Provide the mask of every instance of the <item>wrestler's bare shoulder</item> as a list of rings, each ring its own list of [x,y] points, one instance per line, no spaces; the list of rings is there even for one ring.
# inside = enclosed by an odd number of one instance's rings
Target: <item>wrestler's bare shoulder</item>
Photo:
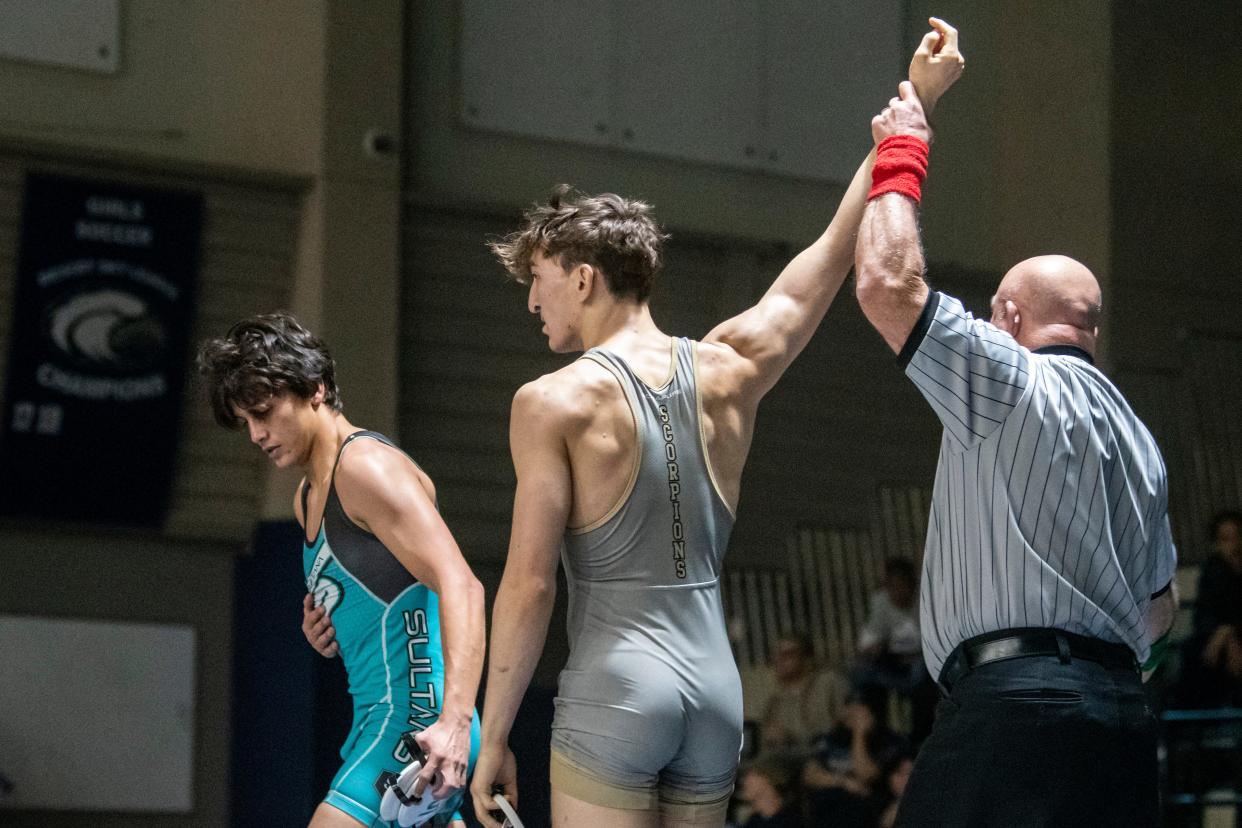
[[[341,453],[334,475],[334,482],[343,503],[358,496],[367,497],[375,490],[392,487],[398,482],[413,482],[418,484],[434,502],[435,496],[435,485],[424,470],[399,448],[379,440],[363,439],[353,441],[347,450]]]
[[[578,360],[558,370],[542,376],[520,387],[514,397],[513,412],[515,416],[536,416],[560,428],[588,427],[597,415],[602,404],[624,402],[623,393],[615,378],[609,371],[590,360]]]
[[[701,390],[710,398],[724,397],[732,399],[746,394],[756,382],[758,373],[754,363],[741,357],[735,349],[727,343],[715,340],[703,340],[698,345],[698,368]]]

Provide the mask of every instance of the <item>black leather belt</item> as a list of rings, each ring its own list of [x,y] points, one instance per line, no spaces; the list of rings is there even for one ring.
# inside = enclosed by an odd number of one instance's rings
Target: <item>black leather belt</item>
[[[956,647],[946,660],[940,675],[939,683],[946,693],[964,676],[976,668],[989,663],[1005,660],[1030,657],[1057,657],[1067,664],[1074,658],[1096,662],[1105,666],[1133,670],[1138,669],[1133,652],[1127,645],[1108,642],[1059,630],[1043,628],[1024,628],[1003,630],[969,639]]]

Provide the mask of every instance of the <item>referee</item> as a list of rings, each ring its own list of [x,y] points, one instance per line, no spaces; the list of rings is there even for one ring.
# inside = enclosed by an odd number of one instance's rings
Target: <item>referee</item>
[[[957,299],[927,287],[916,213],[931,134],[914,88],[903,82],[900,93],[871,125],[878,146],[871,190],[856,251],[857,295],[863,310],[944,424],[921,582],[921,634],[925,662],[944,692],[933,731],[917,759],[897,820],[900,826],[1155,826],[1158,816],[1156,728],[1142,691],[1140,673],[1162,649],[1176,601],[1171,588],[1176,558],[1167,516],[1166,472],[1158,448],[1121,394],[1093,364],[1101,299],[1097,281],[1083,265],[1062,256],[1044,256],[1021,262],[1007,273],[993,298],[991,323],[973,318]]]

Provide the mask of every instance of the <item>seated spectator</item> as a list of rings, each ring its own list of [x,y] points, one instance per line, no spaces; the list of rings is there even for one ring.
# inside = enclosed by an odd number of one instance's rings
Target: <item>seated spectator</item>
[[[918,743],[929,733],[939,693],[923,661],[917,602],[917,579],[913,563],[909,559],[894,557],[886,561],[883,587],[871,595],[867,619],[861,629],[858,642],[858,661],[852,676],[852,687],[878,686],[910,698],[912,703],[913,721],[912,740]]]
[[[803,824],[800,817],[797,790],[797,766],[788,759],[777,755],[766,755],[742,768],[738,784],[740,798],[748,805],[751,811],[750,817],[741,824],[741,828],[800,828]]]
[[[1194,609],[1193,632],[1182,647],[1182,676],[1178,703],[1194,707],[1242,706],[1242,512],[1226,511],[1214,516],[1209,529],[1214,548],[1211,555],[1202,566]]]
[[[804,635],[790,633],[783,636],[776,643],[772,667],[775,684],[754,708],[758,712],[761,752],[781,752],[801,756],[808,755],[815,736],[827,731],[832,725],[841,708],[847,687],[841,676],[833,671],[816,669],[810,642]]]
[[[909,747],[907,741],[888,727],[882,714],[886,695],[878,688],[868,688],[863,692],[852,695],[835,727],[816,740],[814,757],[804,765],[802,780],[806,792],[810,822],[814,826],[830,825],[836,828],[871,828],[878,818],[885,796],[877,793],[883,768]]]

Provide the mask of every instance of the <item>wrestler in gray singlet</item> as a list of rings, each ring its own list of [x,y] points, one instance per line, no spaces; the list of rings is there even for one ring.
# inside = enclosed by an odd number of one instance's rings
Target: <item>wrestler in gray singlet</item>
[[[611,511],[595,523],[566,533],[563,559],[568,578],[570,657],[560,677],[552,735],[552,749],[578,768],[611,784],[637,788],[659,787],[662,800],[683,791],[699,801],[712,792],[729,795],[741,746],[742,706],[740,679],[726,634],[719,578],[734,518],[712,480],[701,428],[701,406],[696,387],[697,343],[681,337],[674,341],[674,374],[663,388],[650,389],[619,356],[594,347],[583,355],[611,371],[622,385],[635,419],[638,465],[628,491]]]

